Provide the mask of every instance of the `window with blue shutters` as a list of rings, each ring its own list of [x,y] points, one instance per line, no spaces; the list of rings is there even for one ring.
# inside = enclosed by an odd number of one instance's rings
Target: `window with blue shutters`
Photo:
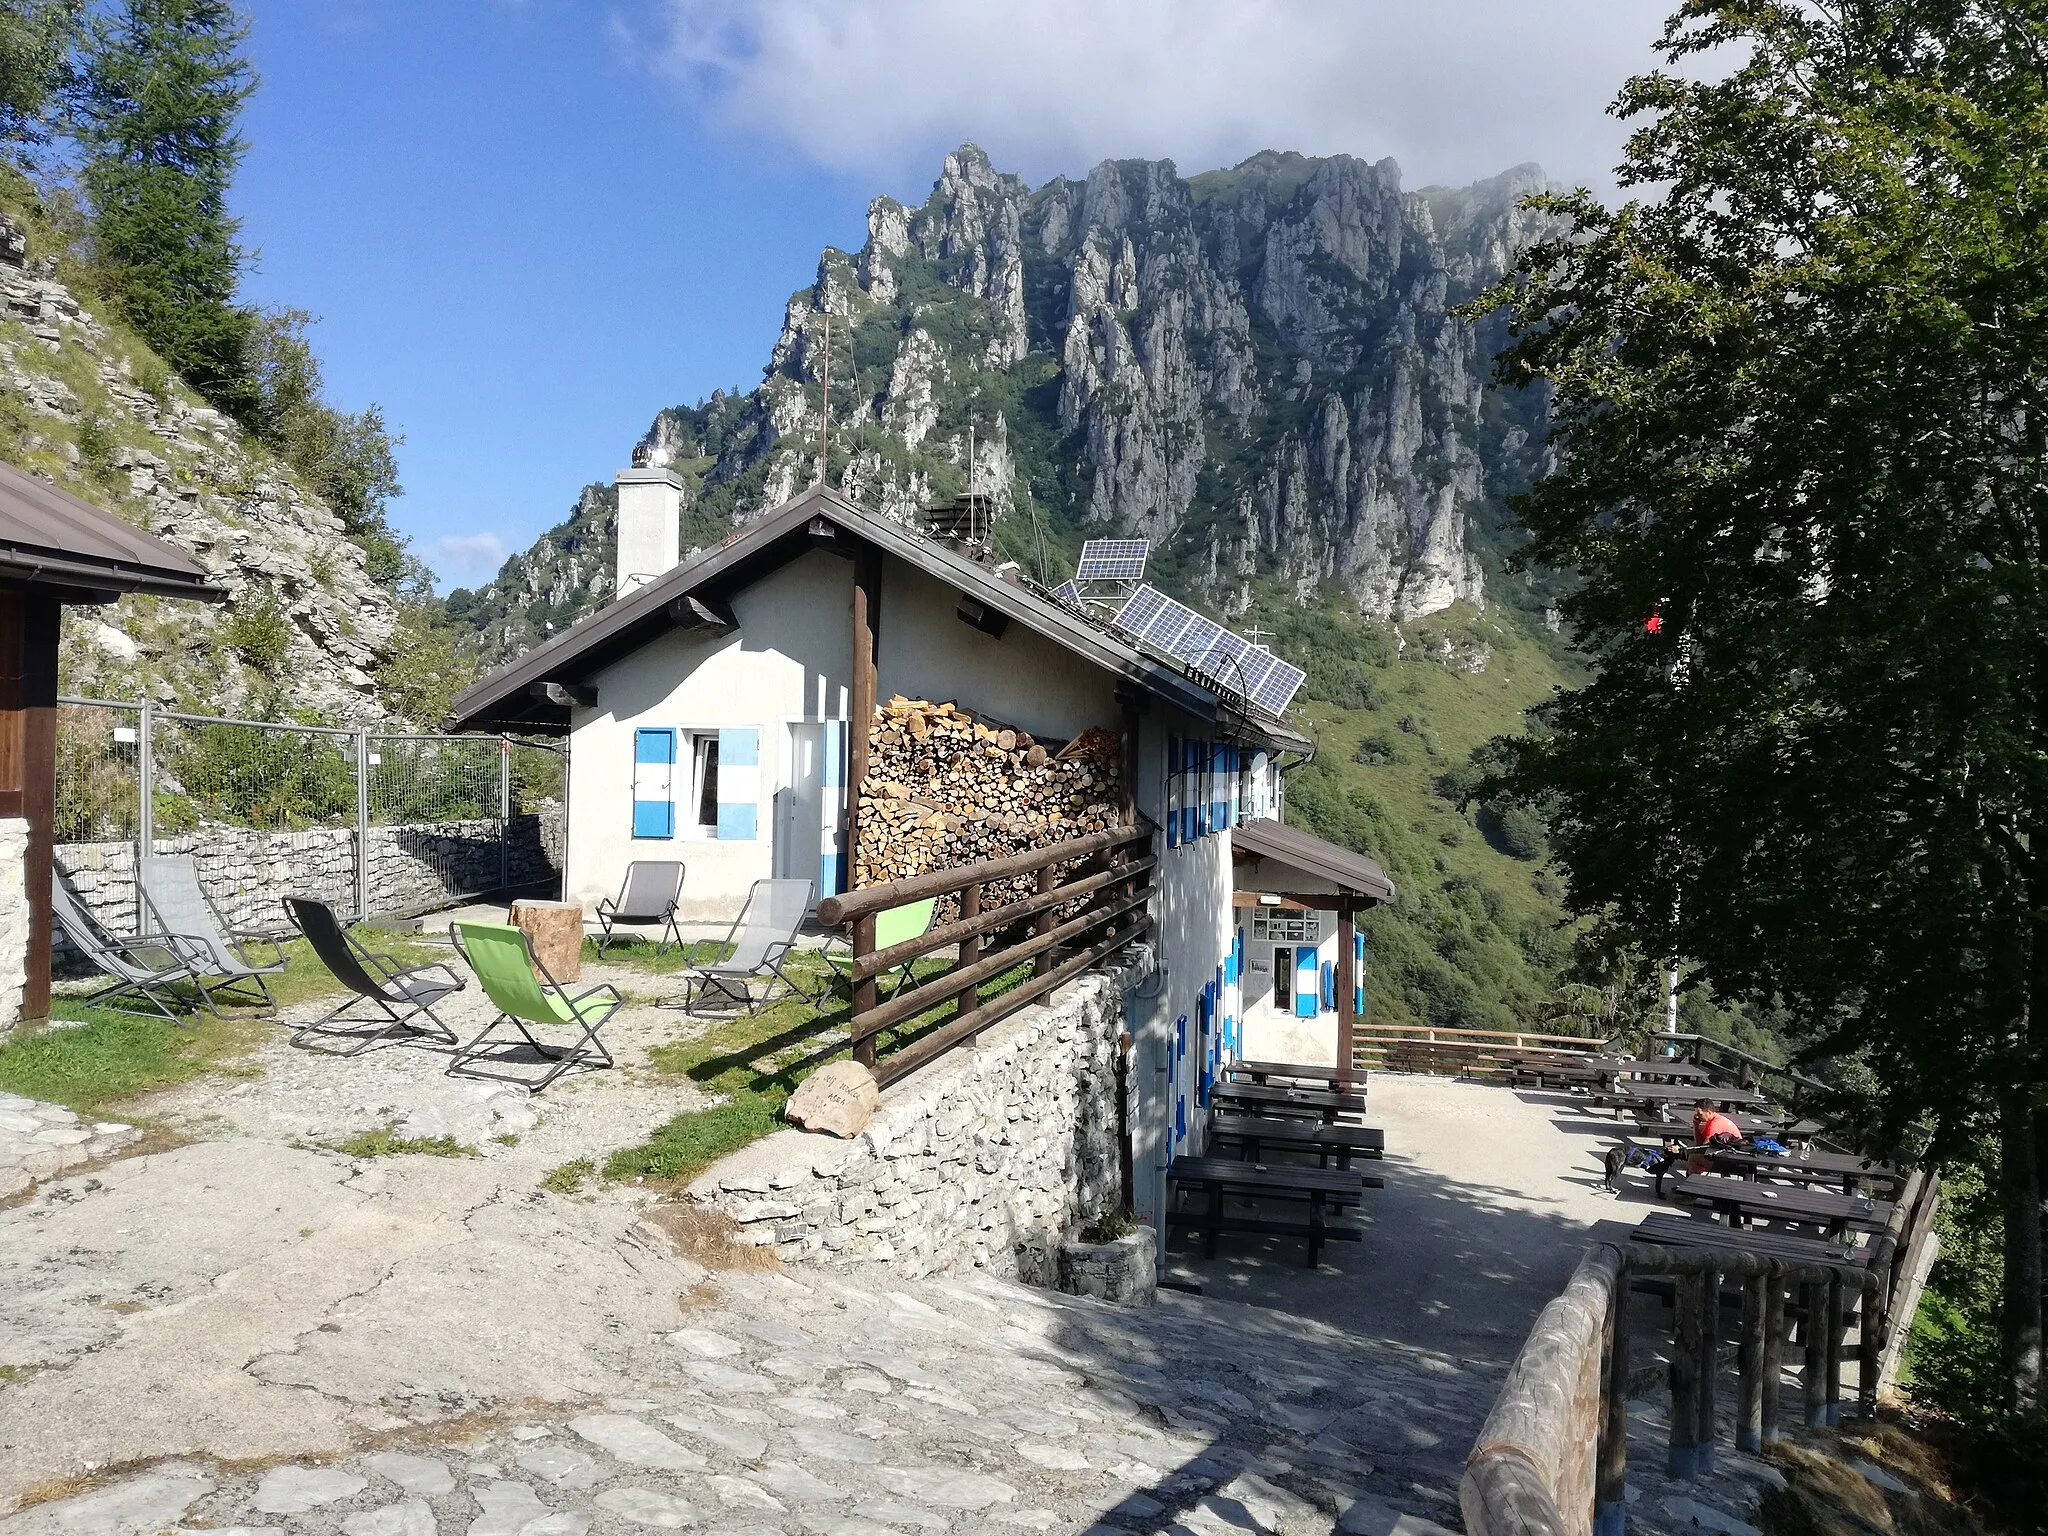
[[[677,732],[672,728],[641,728],[635,730],[632,787],[632,835],[636,838],[664,839],[675,836],[675,773]]]
[[[759,759],[759,729],[749,727],[719,729],[717,736],[716,834],[719,840],[755,840],[760,796]]]
[[[1318,968],[1318,951],[1313,946],[1303,945],[1296,950],[1294,997],[1294,1014],[1301,1018],[1315,1018],[1319,1012],[1320,990]]]

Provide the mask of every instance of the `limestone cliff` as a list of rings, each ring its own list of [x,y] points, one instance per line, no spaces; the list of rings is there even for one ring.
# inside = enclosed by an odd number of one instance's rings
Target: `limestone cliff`
[[[365,551],[346,537],[340,520],[277,460],[177,382],[134,336],[94,315],[58,277],[55,259],[34,253],[20,228],[0,215],[0,456],[194,554],[231,597],[221,608],[129,596],[104,608],[67,608],[61,654],[61,687],[68,692],[127,698],[142,696],[218,714],[286,715],[342,722],[382,718],[374,674],[390,647],[397,614],[391,594],[370,576]]]
[[[1404,192],[1394,162],[1263,153],[1234,168],[1183,179],[1170,162],[1106,161],[1081,182],[1060,178],[1034,190],[968,145],[950,155],[921,208],[876,198],[860,251],[825,250],[812,285],[791,297],[761,385],[750,394],[660,413],[643,443],[691,484],[690,542],[700,543],[817,478],[828,320],[831,330],[830,479],[857,499],[895,517],[968,486],[996,500],[1004,549],[1055,582],[1078,537],[1128,533],[1153,539],[1160,579],[1218,613],[1244,612],[1257,594],[1307,603],[1339,594],[1362,616],[1401,622],[1488,597],[1487,567],[1502,549],[1505,495],[1529,479],[1542,443],[1542,401],[1491,387],[1486,362],[1499,342],[1452,312],[1502,275],[1530,231],[1517,200],[1545,183],[1532,165],[1466,188]],[[559,530],[505,569],[492,588],[518,592],[558,566]],[[609,596],[605,574],[586,572],[585,607]]]

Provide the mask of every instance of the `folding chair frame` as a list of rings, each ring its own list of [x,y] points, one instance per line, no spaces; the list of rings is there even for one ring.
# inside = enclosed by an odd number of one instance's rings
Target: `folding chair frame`
[[[208,936],[177,935],[181,942],[191,947],[199,972],[216,979],[210,986],[196,974],[193,978],[210,1012],[221,1018],[221,1003],[260,1010],[257,1017],[274,1017],[279,1007],[266,978],[287,968],[281,941],[287,934],[274,930],[238,929],[229,924],[195,873],[195,887],[234,957],[245,969],[240,973],[220,970],[219,946]],[[157,927],[167,931],[170,925],[163,920],[148,886],[146,872],[139,868],[137,874],[146,908]],[[273,959],[261,962],[250,955],[247,945],[264,944],[273,949]]]
[[[570,1070],[587,1065],[606,1070],[616,1065],[612,1056],[597,1034],[623,1004],[623,996],[611,983],[599,983],[573,995],[554,978],[528,939],[525,944],[527,957],[546,987],[556,992],[575,1014],[574,1024],[581,1028],[581,1037],[567,1046],[551,1047],[535,1037],[523,1019],[501,1011],[472,1041],[458,1048],[445,1073],[516,1083],[525,1086],[529,1094],[537,1095]],[[537,1054],[555,1065],[535,1083],[505,1073],[469,1071],[469,1064],[483,1054],[485,1043],[508,1022]],[[601,994],[609,996],[612,1005],[594,1019],[585,1018],[579,1006],[584,1000]],[[456,925],[450,924],[450,938],[460,956],[474,968]]]
[[[757,1015],[760,1009],[780,999],[773,989],[774,980],[779,979],[788,990],[784,995],[795,995],[811,1001],[811,994],[782,968],[794,948],[793,941],[776,941],[769,946],[760,965],[744,976],[717,975],[702,967],[692,967],[682,973],[685,985],[682,1009],[694,1013],[704,1002],[707,991],[714,989],[730,1001],[745,1006],[750,1017]],[[752,992],[751,980],[764,975],[770,978],[769,988],[757,998]],[[736,946],[739,927],[737,920],[727,942],[728,946]]]
[[[343,935],[364,966],[374,966],[385,983],[401,992],[409,979],[438,970],[451,984],[430,1001],[408,997],[402,1005],[392,998],[353,993],[338,1007],[319,1019],[302,1025],[291,1035],[289,1044],[304,1049],[317,1049],[338,1057],[354,1057],[382,1040],[404,1037],[424,1038],[459,1047],[459,1037],[435,1011],[435,1006],[467,985],[444,961],[403,969],[387,957],[372,953],[350,935]],[[383,1014],[382,1027],[360,1037],[347,1049],[335,1050],[307,1045],[308,1039],[358,1035],[358,1031],[331,1027],[337,1024],[379,1024],[378,1017],[347,1019],[348,1011],[367,1002]],[[414,1021],[424,1014],[433,1027],[425,1028]]]
[[[183,1028],[190,1026],[191,1013],[175,1011],[157,991],[163,988],[172,1002],[181,1001],[167,989],[179,984],[189,984],[200,994],[200,1006],[219,1017],[219,1010],[201,974],[204,967],[191,956],[205,953],[205,947],[187,936],[155,935],[138,939],[122,939],[105,935],[86,956],[98,964],[103,956],[118,955],[122,964],[147,974],[126,977],[117,973],[114,982],[80,999],[83,1006],[99,1007],[136,1017],[161,1018]],[[181,957],[177,965],[149,968],[135,958],[138,952],[150,950]],[[146,1008],[124,1006],[118,999],[131,996],[150,1005]]]
[[[671,939],[679,949],[685,947],[678,925],[678,900],[672,898],[656,918],[620,917],[618,906],[610,897],[600,897],[593,914],[602,928],[597,950],[600,956],[604,955],[609,944],[615,937],[614,926],[621,923],[635,926],[658,925],[656,955],[663,954]]]

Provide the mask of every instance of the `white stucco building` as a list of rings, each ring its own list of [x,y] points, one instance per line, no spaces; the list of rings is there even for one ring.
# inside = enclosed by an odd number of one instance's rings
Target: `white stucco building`
[[[566,735],[569,753],[565,896],[589,906],[615,892],[632,859],[683,860],[685,915],[730,918],[756,879],[773,876],[813,879],[817,897],[844,889],[848,868],[849,775],[861,756],[862,709],[893,695],[950,701],[1053,741],[1101,727],[1123,735],[1130,808],[1157,828],[1153,936],[1164,978],[1128,1000],[1136,1064],[1135,1205],[1148,1218],[1163,1201],[1165,1160],[1200,1143],[1199,1113],[1219,1064],[1261,1042],[1293,1050],[1307,1021],[1288,1014],[1290,1034],[1264,1028],[1274,995],[1242,984],[1271,971],[1276,943],[1234,875],[1233,830],[1281,810],[1284,765],[1305,759],[1313,745],[1279,720],[1257,714],[1018,579],[818,487],[742,526],[718,548],[676,561],[682,485],[661,469],[620,474],[619,589],[611,605],[465,691],[453,709],[457,727]],[[1350,886],[1265,859],[1268,889],[1369,904],[1393,893],[1371,861],[1293,833],[1351,871]],[[1335,963],[1334,916],[1328,945],[1289,948],[1289,965]],[[1319,1058],[1336,1060],[1335,1011]],[[864,678],[855,657],[864,646],[872,661]]]

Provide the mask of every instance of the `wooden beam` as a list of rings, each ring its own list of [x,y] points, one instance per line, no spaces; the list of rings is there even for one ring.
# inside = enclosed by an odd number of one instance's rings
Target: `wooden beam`
[[[1278,898],[1272,901],[1262,900],[1259,892],[1238,891],[1233,893],[1232,905],[1238,908],[1259,908],[1271,911],[1293,911],[1302,912],[1316,910],[1293,898]]]
[[[1358,984],[1355,961],[1355,918],[1353,903],[1347,897],[1338,905],[1336,981],[1338,1012],[1338,1067],[1340,1092],[1352,1087],[1356,1025],[1356,988]]]
[[[532,696],[562,707],[574,705],[585,707],[596,707],[599,692],[594,686],[569,684],[554,682],[539,682],[530,685],[529,691]]]
[[[846,794],[847,864],[849,889],[860,846],[860,806],[863,786],[868,776],[870,739],[877,703],[881,586],[881,557],[879,549],[863,541],[855,546],[852,559],[850,711]]]
[[[40,1021],[50,1012],[51,917],[56,750],[56,710],[61,609],[57,601],[32,595],[22,601],[20,703],[22,812],[29,825],[24,871],[29,921],[21,1020]]]

